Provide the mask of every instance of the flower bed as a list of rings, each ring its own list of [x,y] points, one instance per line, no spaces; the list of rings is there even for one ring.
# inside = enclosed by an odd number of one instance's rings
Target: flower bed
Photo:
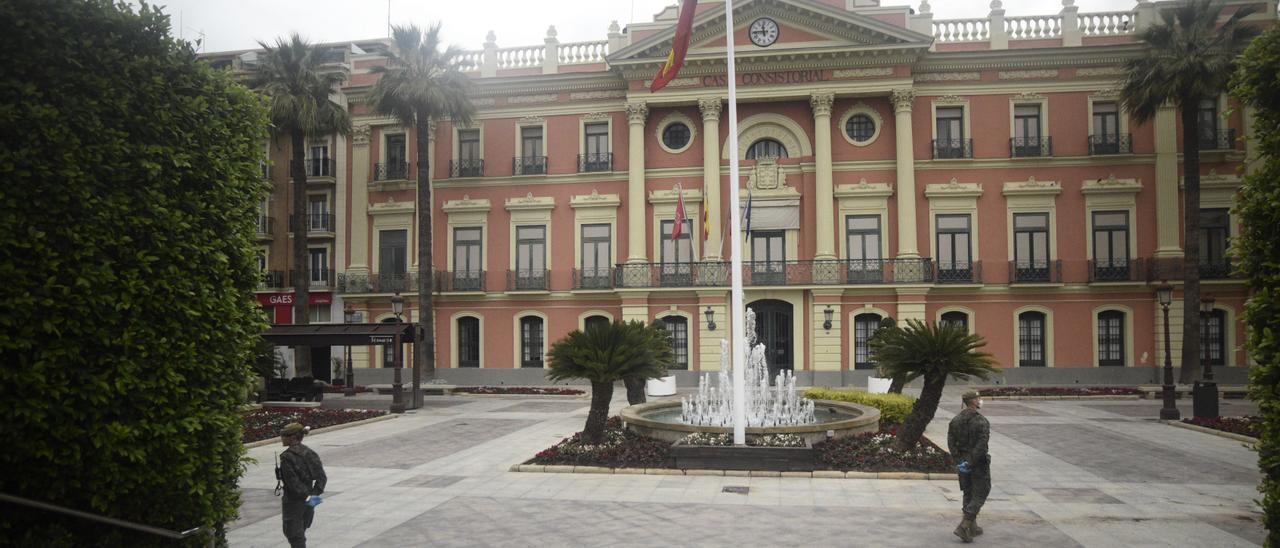
[[[581,395],[586,393],[582,390],[566,388],[544,387],[489,386],[475,386],[471,387],[460,387],[453,389],[452,393],[464,393],[493,395],[506,394],[529,395]]]
[[[922,438],[920,443],[913,449],[903,452],[894,448],[898,428],[897,424],[886,424],[878,432],[859,435],[821,442],[814,445],[816,463],[819,468],[844,471],[954,473],[955,466],[951,456],[926,438]]]
[[[281,428],[290,423],[296,422],[314,429],[332,426],[381,416],[387,413],[379,410],[351,409],[289,408],[265,408],[252,411],[244,414],[244,423],[243,444],[277,437]]]
[[[1181,420],[1182,422],[1193,425],[1255,438],[1260,436],[1262,425],[1262,419],[1258,416],[1245,416],[1241,417],[1230,417],[1208,418],[1195,417]]]
[[[799,448],[806,447],[805,440],[799,436],[792,434],[766,434],[746,437],[746,445],[758,447],[776,447]],[[703,446],[729,446],[733,445],[732,435],[728,434],[704,433],[695,433],[686,436],[674,443],[678,445]]]
[[[539,453],[524,464],[597,466],[606,467],[661,468],[668,466],[670,461],[670,445],[664,442],[637,435],[623,429],[620,416],[607,419],[604,442],[597,445],[589,445],[582,442],[580,432]]]
[[[1137,388],[1129,387],[1094,386],[1070,387],[1021,387],[1003,386],[1005,387],[983,388],[977,391],[982,396],[1106,396],[1129,395],[1140,395],[1144,393]]]

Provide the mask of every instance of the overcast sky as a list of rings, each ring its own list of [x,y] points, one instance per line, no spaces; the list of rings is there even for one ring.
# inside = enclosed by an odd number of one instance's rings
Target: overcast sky
[[[330,42],[374,38],[387,36],[388,4],[392,24],[443,22],[446,41],[469,49],[480,49],[487,31],[494,30],[500,47],[541,44],[548,26],[555,25],[561,42],[605,39],[609,23],[616,19],[622,27],[631,22],[647,22],[665,6],[676,4],[674,0],[345,0],[151,0],[171,16],[174,33],[191,41],[204,34],[204,52],[256,48],[256,39],[269,41],[296,30],[313,41]],[[960,18],[979,17],[989,13],[989,0],[931,0],[934,18]],[[1060,11],[1059,0],[1003,0],[1007,15],[1044,15]],[[1129,10],[1136,6],[1136,0],[1076,0],[1081,12]],[[918,9],[920,0],[882,0],[883,5],[909,5]]]

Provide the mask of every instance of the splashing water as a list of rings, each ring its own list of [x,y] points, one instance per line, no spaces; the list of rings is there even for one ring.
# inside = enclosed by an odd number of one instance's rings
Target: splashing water
[[[781,370],[775,378],[774,385],[770,386],[764,344],[756,344],[755,312],[748,307],[746,314],[745,404],[746,427],[789,426],[816,423],[813,400],[800,396],[795,389],[795,378],[790,370]],[[681,423],[703,426],[731,426],[733,421],[733,394],[732,371],[728,354],[729,343],[721,339],[721,366],[715,386],[711,383],[712,373],[701,376],[696,396],[682,398]]]

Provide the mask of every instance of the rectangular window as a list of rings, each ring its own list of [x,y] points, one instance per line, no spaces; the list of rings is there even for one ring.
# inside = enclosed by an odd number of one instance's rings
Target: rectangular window
[[[1210,314],[1201,316],[1201,341],[1200,356],[1202,363],[1214,366],[1225,366],[1225,356],[1226,340],[1224,327],[1226,318],[1224,310],[1215,310]]]
[[[309,157],[307,161],[308,176],[319,177],[329,177],[333,176],[331,161],[329,155],[329,150],[327,145],[312,145],[309,150]]]
[[[938,107],[936,111],[936,139],[934,149],[934,157],[941,159],[951,159],[968,157],[964,129],[964,107]]]
[[[593,123],[584,125],[584,153],[579,164],[579,171],[585,172],[606,171],[612,171],[612,157],[609,151],[609,125],[605,123]]]
[[[855,319],[855,369],[874,369],[877,365],[874,360],[869,346],[870,340],[879,327],[881,317],[875,314],[859,314]]]
[[[1198,130],[1201,149],[1211,150],[1226,148],[1219,143],[1218,132],[1219,117],[1218,116],[1218,103],[1216,99],[1205,99],[1200,101],[1197,111]]]
[[[543,136],[541,127],[521,127],[522,146],[521,150],[522,156],[526,158],[543,156]]]
[[[1041,136],[1041,105],[1015,105],[1014,110],[1014,135],[1012,145],[1012,156],[1017,157],[1035,157],[1048,155],[1047,141]]]
[[[1201,277],[1207,279],[1219,279],[1228,277],[1231,272],[1231,266],[1227,256],[1227,251],[1229,247],[1230,223],[1229,209],[1224,208],[1201,209],[1199,246],[1200,250]]]
[[[516,289],[546,289],[546,226],[537,225],[535,226],[520,226],[516,228],[517,243],[516,266]]]
[[[1045,282],[1050,281],[1049,240],[1049,217],[1047,213],[1025,213],[1013,215],[1014,247],[1014,269],[1012,281],[1036,281]]]
[[[457,320],[458,335],[457,333],[458,361],[458,367],[479,367],[480,343],[480,330],[479,319],[474,317],[462,317]]]
[[[674,227],[674,220],[667,220],[661,221],[661,285],[669,285],[673,286],[690,285],[692,281],[692,264],[693,259],[691,239],[691,233],[693,228],[692,221],[686,219],[683,223],[680,236],[673,242],[672,235]]]
[[[1043,367],[1047,365],[1045,357],[1046,331],[1046,318],[1043,313],[1035,312],[1026,312],[1019,315],[1018,319],[1019,331],[1019,367]]]
[[[386,153],[387,161],[390,166],[400,166],[407,162],[406,147],[406,136],[403,134],[396,134],[392,135],[388,135],[386,139],[387,152]]]
[[[521,367],[532,368],[543,368],[543,322],[540,317],[528,316],[520,319],[521,331]]]
[[[581,225],[581,278],[580,287],[585,288],[606,288],[610,286],[611,272],[611,226],[607,224]]]
[[[753,284],[763,284],[778,285],[786,282],[785,258],[785,233],[781,231],[752,231],[752,263],[751,267]]]
[[[936,248],[938,275],[938,282],[953,282],[968,283],[972,281],[971,240],[970,228],[971,222],[969,215],[946,214],[936,216]]]
[[[850,283],[866,282],[871,283],[882,281],[880,217],[876,215],[851,215],[846,217],[846,240],[848,267],[848,277]]]
[[[689,366],[688,333],[688,326],[685,318],[677,316],[663,317],[663,324],[667,332],[670,341],[673,358],[671,369],[676,370],[688,370]]]
[[[1125,366],[1124,313],[1112,310],[1099,313],[1097,320],[1098,352],[1098,362],[1100,366]]]
[[[309,274],[312,285],[327,285],[330,279],[330,274],[327,248],[311,248],[309,251]]]
[[[478,227],[454,228],[454,237],[453,290],[482,290],[481,284],[482,262],[482,229]]]
[[[1130,278],[1130,269],[1128,252],[1129,238],[1128,211],[1096,211],[1092,213],[1094,266],[1093,271],[1093,279],[1099,281],[1124,281]]]
[[[458,131],[459,147],[459,159],[465,162],[477,160],[481,159],[480,150],[480,133],[479,129],[466,129]]]
[[[323,304],[321,305],[309,305],[309,323],[331,323],[331,306],[327,304]]]
[[[379,240],[379,259],[378,284],[377,289],[382,292],[409,291],[407,276],[407,230],[380,230],[378,234]]]
[[[308,198],[308,227],[310,231],[333,232],[333,216],[330,214],[326,195],[310,195]]]
[[[1090,137],[1090,154],[1116,154],[1129,152],[1129,145],[1127,136],[1121,136],[1119,122],[1119,104],[1112,101],[1093,102],[1093,133]]]

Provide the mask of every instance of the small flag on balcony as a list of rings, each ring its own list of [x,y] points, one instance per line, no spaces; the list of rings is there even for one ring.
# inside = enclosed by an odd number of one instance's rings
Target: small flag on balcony
[[[744,238],[749,238],[751,233],[751,220],[752,198],[751,190],[748,188],[748,195],[746,203],[745,210],[743,214]]]
[[[672,44],[672,49],[666,61],[652,80],[650,87],[651,92],[657,92],[670,83],[677,75],[683,64],[690,40],[693,20],[697,0],[682,0],[680,10],[678,23]]]
[[[678,199],[675,214],[675,221],[671,236],[673,242],[678,240],[678,239],[683,233],[683,227],[686,220],[686,216],[683,198],[683,191],[682,187],[678,187]]]

